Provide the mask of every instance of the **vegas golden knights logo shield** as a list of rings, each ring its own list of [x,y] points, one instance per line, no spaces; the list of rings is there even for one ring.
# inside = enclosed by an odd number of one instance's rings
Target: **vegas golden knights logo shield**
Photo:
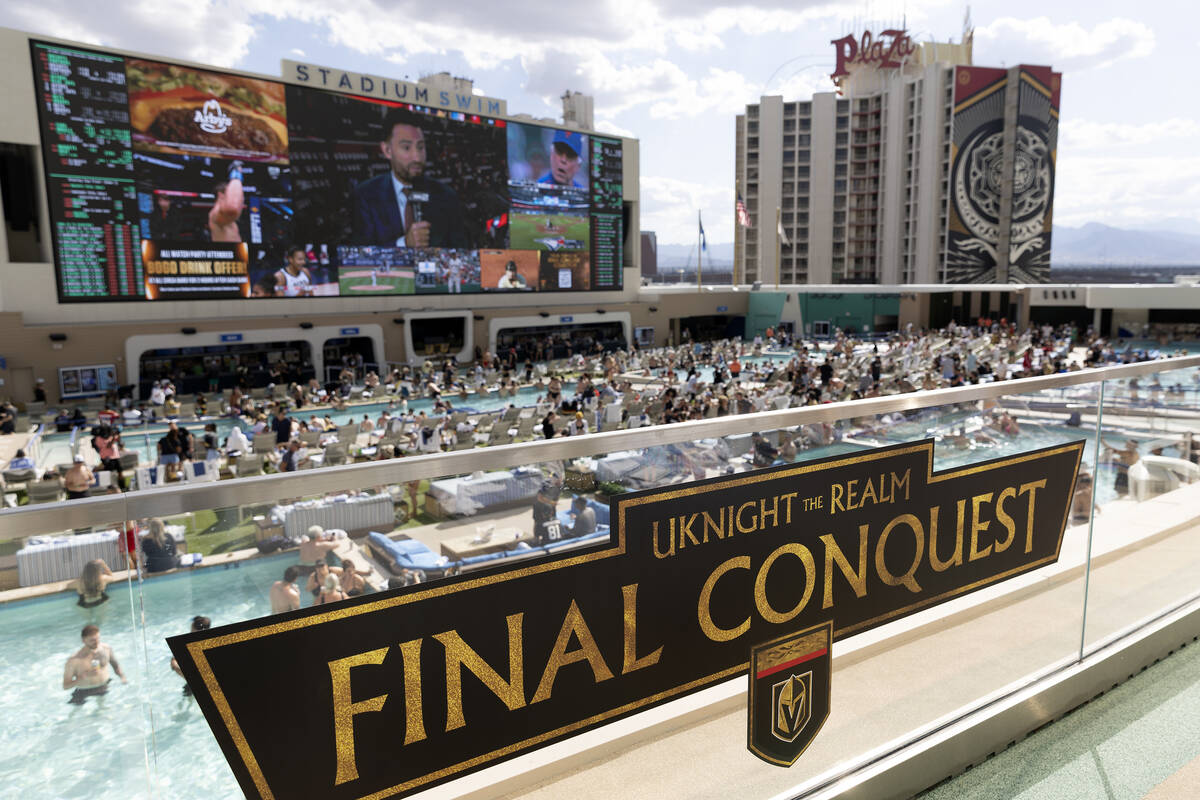
[[[788,767],[798,759],[822,727],[830,711],[830,694],[832,621],[818,626],[771,640],[753,648],[751,661],[748,726],[748,746],[751,752],[770,763]]]

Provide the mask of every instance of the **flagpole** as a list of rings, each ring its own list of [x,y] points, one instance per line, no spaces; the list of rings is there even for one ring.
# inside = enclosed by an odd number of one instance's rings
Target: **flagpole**
[[[739,266],[741,263],[741,243],[743,238],[743,234],[740,223],[738,219],[737,206],[737,199],[740,195],[740,179],[736,179],[735,184],[734,225],[735,240],[734,245],[734,257],[732,281],[732,285],[735,287],[739,285]]]
[[[701,211],[698,209],[698,249],[697,253],[698,257],[697,266],[697,292],[702,291],[702,255],[704,247]]]
[[[775,230],[776,246],[775,250],[776,262],[776,289],[778,290],[780,286],[781,256],[781,244],[780,240],[781,220],[781,209],[777,205],[776,214],[776,225]]]

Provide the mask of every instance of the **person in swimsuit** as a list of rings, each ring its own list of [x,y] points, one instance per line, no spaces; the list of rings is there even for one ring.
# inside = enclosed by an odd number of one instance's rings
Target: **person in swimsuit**
[[[342,565],[341,580],[342,588],[348,596],[353,597],[361,595],[368,589],[364,577],[371,574],[369,570],[357,570],[354,562],[348,559],[342,559]]]
[[[1093,491],[1093,481],[1089,474],[1081,472],[1078,476],[1072,502],[1071,519],[1072,523],[1078,525],[1087,523],[1091,516],[1093,505],[1092,499]]]
[[[313,572],[309,574],[306,588],[310,591],[315,601],[319,597],[329,576],[339,577],[342,573],[342,568],[328,566],[325,560],[322,558],[316,561],[315,568]]]
[[[89,624],[82,629],[81,635],[83,647],[67,659],[63,680],[63,689],[73,691],[68,703],[82,705],[88,697],[106,695],[111,678],[108,671],[110,666],[124,684],[128,682],[110,646],[101,642],[99,626]]]
[[[190,629],[192,633],[207,630],[211,627],[211,622],[210,618],[203,616],[195,616],[192,621]],[[172,670],[177,674],[184,677],[176,658],[172,657],[170,664]],[[191,686],[185,683],[182,692],[183,696],[188,697],[193,696]]]
[[[299,609],[302,605],[299,590],[294,584],[301,572],[296,565],[289,565],[284,572],[283,579],[275,582],[269,591],[272,613],[282,613]]]
[[[81,576],[70,584],[78,593],[77,605],[85,609],[90,609],[101,605],[109,600],[105,590],[108,584],[117,580],[111,570],[103,559],[94,559],[84,566]]]
[[[321,605],[336,602],[347,599],[346,593],[342,591],[340,581],[337,575],[333,574],[328,574],[325,579],[323,586],[316,598],[314,605]]]
[[[326,536],[324,529],[318,525],[313,525],[308,528],[307,536],[301,538],[301,543],[299,549],[299,562],[298,566],[300,573],[306,575],[312,573],[316,567],[316,563],[327,553],[336,550],[341,543]]]
[[[1113,462],[1116,469],[1116,473],[1114,481],[1114,489],[1119,497],[1125,497],[1129,492],[1129,470],[1140,458],[1137,441],[1129,438],[1123,448],[1117,448],[1104,441],[1105,449],[1104,458]]]

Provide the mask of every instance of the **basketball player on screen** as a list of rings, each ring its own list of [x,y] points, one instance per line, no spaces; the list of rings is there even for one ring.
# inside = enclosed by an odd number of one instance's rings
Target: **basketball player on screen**
[[[313,284],[311,271],[307,266],[307,256],[304,248],[295,245],[288,248],[285,266],[275,273],[275,283],[274,292],[276,297],[308,297],[313,296]]]
[[[242,237],[237,223],[245,206],[242,176],[242,165],[240,161],[233,161],[228,170],[228,180],[217,183],[214,190],[217,196],[208,218],[211,242],[242,242]]]

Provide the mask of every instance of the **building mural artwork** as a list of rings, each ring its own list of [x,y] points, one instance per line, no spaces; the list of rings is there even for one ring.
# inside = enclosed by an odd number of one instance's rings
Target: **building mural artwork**
[[[1060,75],[1045,67],[1018,66],[1010,70],[961,66],[956,69],[953,125],[951,197],[945,281],[952,283],[1040,283],[1049,280],[1051,231]]]

